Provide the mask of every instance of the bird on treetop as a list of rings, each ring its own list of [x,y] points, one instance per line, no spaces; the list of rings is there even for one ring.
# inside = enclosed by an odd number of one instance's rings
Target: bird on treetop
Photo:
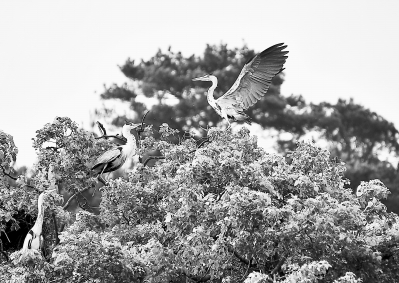
[[[212,85],[207,92],[207,98],[208,102],[212,107],[222,118],[226,119],[229,125],[228,130],[231,126],[229,119],[233,121],[244,121],[251,125],[251,118],[243,112],[252,106],[265,95],[269,87],[274,76],[275,76],[284,70],[283,66],[288,56],[285,56],[289,51],[282,51],[287,47],[284,43],[280,43],[268,48],[250,59],[244,66],[233,86],[222,96],[215,100],[213,96],[213,92],[217,86],[218,81],[216,76],[209,74],[191,80],[196,81],[211,81]]]
[[[105,152],[98,157],[90,169],[96,174],[98,174],[98,180],[104,184],[104,186],[108,184],[102,176],[102,174],[114,171],[118,169],[125,163],[127,159],[132,157],[135,153],[137,149],[136,138],[131,132],[131,130],[136,130],[137,134],[143,132],[145,124],[144,123],[136,124],[130,123],[126,123],[122,129],[122,133],[127,141],[125,145],[120,145]]]
[[[23,245],[22,251],[25,251],[29,249],[41,251],[43,247],[43,243],[42,228],[44,217],[44,200],[47,195],[51,192],[55,191],[57,189],[51,189],[53,190],[48,190],[41,193],[38,198],[38,212],[36,221],[34,225],[29,231],[25,238]]]

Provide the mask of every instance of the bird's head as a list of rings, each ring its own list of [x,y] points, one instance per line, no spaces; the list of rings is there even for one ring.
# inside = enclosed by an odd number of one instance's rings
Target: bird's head
[[[131,123],[127,123],[123,126],[122,131],[124,136],[126,136],[127,133],[130,133],[131,130],[135,130],[139,133],[144,131],[146,126],[146,124],[144,123],[137,123],[139,124]]]
[[[38,198],[38,205],[41,206],[48,200],[49,196],[51,196],[51,193],[56,191],[56,189],[50,189],[52,190],[47,190],[41,193]]]
[[[206,75],[200,77],[194,78],[193,77],[192,81],[212,81],[212,82],[217,79],[216,78],[214,75],[210,74],[206,74]]]

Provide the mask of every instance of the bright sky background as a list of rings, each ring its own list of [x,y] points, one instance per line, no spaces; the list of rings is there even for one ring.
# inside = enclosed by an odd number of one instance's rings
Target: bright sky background
[[[122,83],[127,81],[116,65],[122,65],[129,56],[133,59],[150,58],[159,48],[166,50],[170,44],[173,51],[182,51],[184,55],[202,54],[207,43],[212,44],[226,43],[231,47],[241,47],[244,41],[251,48],[260,51],[274,44],[282,42],[288,44],[289,57],[285,65],[286,80],[282,88],[283,95],[301,94],[310,102],[336,102],[338,98],[350,98],[378,113],[399,127],[398,101],[399,91],[399,1],[370,1],[362,0],[340,1],[296,1],[239,1],[235,0],[223,1],[170,1],[100,1],[20,1],[0,1],[0,129],[12,135],[19,150],[17,165],[32,166],[36,155],[31,146],[35,131],[58,116],[68,116],[81,125],[88,127],[91,113],[100,106],[99,95],[103,89],[103,84]]]

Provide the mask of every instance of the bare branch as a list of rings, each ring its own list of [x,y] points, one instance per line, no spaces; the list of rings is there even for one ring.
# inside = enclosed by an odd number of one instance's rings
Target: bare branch
[[[68,207],[71,201],[75,198],[78,193],[79,192],[77,192],[73,194],[67,201],[63,206],[63,208],[65,211]]]
[[[1,240],[0,241],[0,253],[3,254],[3,255],[6,259],[6,261],[10,261],[9,260],[8,254],[3,250],[3,244]]]
[[[206,274],[201,277],[202,276],[198,276],[187,274],[185,274],[185,276],[197,282],[206,282],[210,280],[211,278],[212,277],[208,274],[207,276]]]
[[[243,280],[244,280],[246,276],[247,275],[251,264],[250,264],[252,260],[252,257],[251,260],[249,260],[247,268],[242,278],[240,279]]]
[[[56,152],[59,148],[57,147],[45,147],[45,149],[50,149]]]
[[[252,257],[251,260],[246,259],[246,258],[241,255],[233,248],[229,246],[228,245],[228,250],[233,253],[236,257],[238,259],[243,263],[246,265],[248,265],[250,267],[254,267],[256,268],[257,266],[258,265],[252,262]]]
[[[18,177],[14,177],[10,175],[10,174],[5,172],[5,168],[1,165],[0,166],[2,170],[4,175],[10,178],[15,181],[19,178]]]
[[[93,211],[95,209],[99,209],[99,207],[95,207],[91,206],[88,204],[89,202],[87,198],[82,194],[80,193],[83,191],[80,191],[79,194],[84,200],[85,202],[82,204],[79,200],[79,198],[77,198],[77,200],[79,207],[83,209],[84,210],[88,209],[87,208]]]
[[[7,173],[6,173],[4,168],[1,164],[0,166],[2,170],[4,175],[10,178],[15,181],[19,180],[18,179],[18,177],[14,177]],[[40,191],[36,188],[35,187],[28,184],[25,184],[25,186],[33,189],[40,193],[42,192]]]
[[[196,150],[200,148],[206,143],[210,143],[211,141],[210,142],[209,137],[205,137],[201,138],[198,140],[202,140],[195,150],[190,151],[190,153],[192,153],[196,151]]]
[[[91,209],[98,208],[96,207],[92,207],[86,203],[89,203],[88,202],[87,198],[82,195],[81,193],[89,189],[91,188],[89,188],[83,189],[85,190],[75,192],[72,196],[70,196],[66,203],[63,205],[63,209],[66,210],[70,204],[73,199],[80,194],[80,196],[84,198],[86,202],[85,204],[82,205],[77,199],[77,201],[80,207],[81,207],[83,210],[86,205]]]
[[[56,212],[52,211],[52,218],[54,223],[55,239],[55,246],[59,244],[60,240],[58,236],[58,230],[56,218],[55,213]]]
[[[127,225],[130,225],[130,221],[129,220],[122,211],[122,216],[127,223]]]
[[[143,165],[144,166],[146,166],[149,161],[153,159],[159,160],[161,159],[165,159],[165,157],[163,156],[149,156],[145,161]]]
[[[206,142],[210,143],[210,141],[208,137],[204,138],[203,137],[203,141],[201,141],[201,142],[197,147],[197,149],[201,147],[206,143],[208,143]]]
[[[141,121],[141,125],[140,129],[136,130],[137,131],[138,139],[138,147],[141,148],[141,133],[144,132],[145,128],[145,126],[144,121],[147,115],[150,111],[149,109],[143,116]]]
[[[96,137],[95,139],[99,139],[103,138],[106,139],[111,138],[115,138],[121,141],[122,142],[126,143],[127,142],[126,138],[122,137],[118,135],[107,135],[107,133],[103,125],[98,121],[96,122],[99,129],[102,134],[100,137]]]
[[[287,257],[285,256],[283,256],[279,261],[273,270],[272,270],[270,274],[272,275],[276,273],[277,273],[280,268],[284,263]]]
[[[11,242],[7,234],[4,229],[1,229],[0,232],[3,232],[5,235],[9,243],[11,243]]]

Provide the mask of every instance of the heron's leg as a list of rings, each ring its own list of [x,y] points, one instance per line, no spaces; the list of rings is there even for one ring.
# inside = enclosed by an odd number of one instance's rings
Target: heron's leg
[[[107,168],[108,164],[108,163],[104,165],[103,169],[99,175],[98,178],[98,180],[106,186],[108,186],[108,182],[104,179],[102,175],[106,168]]]
[[[226,131],[230,130],[231,128],[231,124],[227,118],[228,126],[226,129]]]
[[[39,235],[39,253],[40,251],[45,259],[46,259],[46,256],[44,246],[44,239],[42,235]]]

